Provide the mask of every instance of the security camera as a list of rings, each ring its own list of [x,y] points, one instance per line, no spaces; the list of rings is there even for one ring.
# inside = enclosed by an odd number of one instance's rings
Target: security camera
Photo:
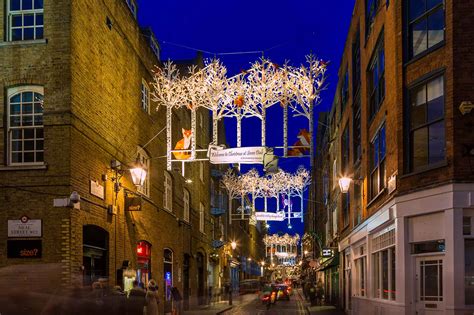
[[[72,204],[75,204],[81,201],[79,200],[81,199],[79,193],[77,191],[73,191],[70,196],[69,199]]]

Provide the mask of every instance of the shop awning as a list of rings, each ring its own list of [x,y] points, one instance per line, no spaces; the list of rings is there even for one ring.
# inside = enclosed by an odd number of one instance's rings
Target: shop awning
[[[321,263],[319,269],[318,267],[317,271],[323,271],[330,268],[335,267],[339,265],[339,256],[337,255],[334,256],[328,259]]]

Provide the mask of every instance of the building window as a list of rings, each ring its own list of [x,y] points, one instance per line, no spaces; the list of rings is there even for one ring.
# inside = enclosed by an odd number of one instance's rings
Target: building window
[[[362,152],[361,143],[361,111],[360,96],[356,96],[355,103],[354,101],[353,118],[353,158],[354,164],[358,163],[360,161]]]
[[[385,166],[386,146],[385,129],[385,125],[382,125],[377,132],[371,143],[371,172],[370,195],[371,199],[377,196],[385,187],[386,173]]]
[[[425,1],[408,1],[409,41],[409,53],[410,57],[414,57],[420,54],[434,46],[444,41],[445,18],[444,5],[443,0],[433,0]]]
[[[22,86],[9,89],[7,93],[8,103],[7,111],[8,115],[7,125],[8,131],[8,165],[40,164],[44,164],[44,143],[43,106],[43,87],[35,86]]]
[[[148,85],[144,79],[142,79],[141,90],[141,106],[144,111],[148,113],[150,112],[150,90]]]
[[[43,0],[7,0],[8,36],[8,40],[13,41],[43,39],[43,30],[44,26],[43,19]]]
[[[395,230],[393,226],[384,230],[384,231],[373,236],[372,243],[373,288],[373,297],[388,300],[396,300],[396,287],[395,242]]]
[[[171,313],[172,287],[173,289],[173,252],[171,249],[165,248],[163,254],[163,259],[164,283],[165,301],[166,299],[165,308],[165,313]]]
[[[441,162],[445,160],[445,134],[444,111],[444,77],[440,76],[409,90],[410,100],[409,116],[410,124],[410,156],[411,170],[415,170]]]
[[[147,175],[144,182],[142,186],[137,186],[137,191],[147,196],[151,195],[150,194],[150,173],[151,175],[150,168],[150,159],[148,155],[144,149],[138,146],[137,151],[137,158],[147,171]]]
[[[163,205],[164,209],[168,210],[168,211],[172,212],[172,179],[171,175],[167,172],[165,170],[164,177],[164,190]]]
[[[348,70],[346,66],[346,70],[344,74],[343,81],[341,87],[341,93],[340,91],[341,99],[341,115],[344,110],[346,106],[348,100],[349,92],[349,79]]]
[[[157,59],[160,60],[160,47],[157,41],[154,36],[151,36],[150,41],[150,46]]]
[[[367,258],[366,254],[365,245],[361,245],[354,251],[356,258],[354,262],[355,264],[356,279],[355,288],[355,295],[364,297],[367,296],[366,287],[367,289]]]
[[[349,159],[350,155],[349,150],[350,146],[349,131],[348,124],[347,124],[343,132],[341,142],[341,160],[342,172],[344,176],[345,176],[349,175],[347,174],[349,169]]]
[[[184,189],[183,196],[183,217],[184,221],[189,222],[190,220],[190,194],[188,190]]]
[[[382,0],[366,0],[365,14],[366,20],[366,36],[370,35],[375,19],[377,12],[379,8],[379,2]]]
[[[463,216],[463,235],[471,235],[472,233],[472,222],[471,216]]]
[[[137,6],[135,0],[126,0],[127,5],[133,15],[136,20],[137,17]]]
[[[474,276],[474,239],[467,239],[467,237],[464,241],[465,268],[465,305],[474,305],[474,280],[473,282]]]
[[[337,186],[338,184],[338,180],[337,163],[337,159],[334,159],[333,163],[332,172],[333,188]]]
[[[201,203],[200,202],[199,209],[199,230],[201,233],[205,233],[205,218],[204,205]]]
[[[353,71],[352,81],[353,95],[354,97],[358,94],[360,86],[361,76],[361,71],[360,50],[360,34],[359,25],[358,28],[355,39],[352,45],[352,73]]]
[[[373,118],[378,111],[384,98],[385,94],[385,81],[384,77],[385,67],[384,44],[383,35],[379,40],[374,52],[368,73],[368,84],[370,111],[370,118]]]

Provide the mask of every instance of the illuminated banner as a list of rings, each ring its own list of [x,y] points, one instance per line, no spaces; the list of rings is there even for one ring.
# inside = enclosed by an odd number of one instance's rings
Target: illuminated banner
[[[285,218],[285,214],[282,212],[272,213],[274,212],[255,212],[255,216],[257,221],[283,221]]]
[[[232,148],[226,149],[216,146],[209,146],[209,154],[210,163],[215,164],[230,164],[234,163],[247,164],[263,164],[264,154],[265,156],[266,148],[264,147],[252,147]]]

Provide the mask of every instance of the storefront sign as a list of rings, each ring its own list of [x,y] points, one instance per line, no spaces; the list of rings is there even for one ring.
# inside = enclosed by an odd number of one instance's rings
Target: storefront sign
[[[42,240],[7,240],[7,258],[41,258],[42,254]]]
[[[222,208],[214,207],[212,207],[211,210],[211,215],[218,216],[223,215],[221,214],[225,214],[226,210]]]
[[[275,212],[277,213],[271,212],[255,212],[255,217],[257,221],[282,221],[285,219],[285,215],[284,212]]]
[[[209,146],[209,153],[210,163],[215,164],[230,164],[234,163],[247,164],[263,164],[263,160],[266,149],[265,147],[249,147],[235,148],[225,149],[215,146]]]
[[[334,250],[329,248],[323,248],[322,251],[322,257],[327,258],[333,257],[334,255]]]
[[[26,215],[20,218],[20,220],[8,220],[8,237],[42,237],[42,220],[38,219],[34,220],[29,219]]]
[[[125,195],[125,210],[128,211],[141,211],[142,209],[142,200],[141,196],[133,194],[127,192]]]
[[[91,180],[90,183],[90,191],[91,195],[93,195],[103,200],[104,200],[104,186],[101,185],[97,182],[93,180]]]

